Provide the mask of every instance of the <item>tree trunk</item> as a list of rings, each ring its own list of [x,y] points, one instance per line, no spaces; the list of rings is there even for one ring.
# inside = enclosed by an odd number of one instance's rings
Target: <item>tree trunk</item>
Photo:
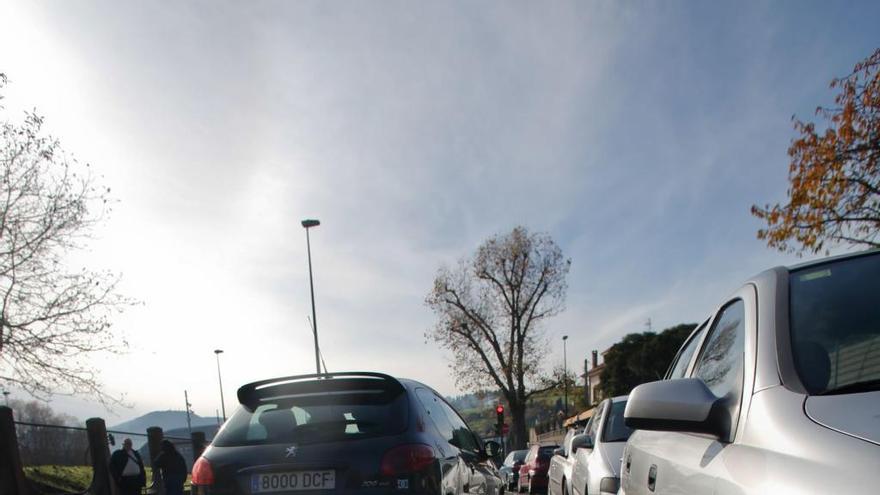
[[[511,422],[509,433],[509,450],[518,450],[525,449],[529,440],[525,412],[526,407],[525,400],[521,402],[513,402],[509,403]]]

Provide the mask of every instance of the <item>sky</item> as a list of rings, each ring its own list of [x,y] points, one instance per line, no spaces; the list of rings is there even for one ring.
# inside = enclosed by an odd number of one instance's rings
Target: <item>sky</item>
[[[214,349],[224,349],[220,359],[227,414],[235,406],[235,389],[251,380],[314,372],[304,217],[321,219],[311,236],[318,329],[322,352],[329,370],[375,370],[420,380],[449,395],[461,393],[449,369],[451,355],[423,337],[436,320],[424,301],[438,269],[474,252],[481,241],[519,225],[549,234],[572,261],[566,311],[543,326],[550,346],[547,368],[563,362],[562,335],[568,335],[567,362],[576,370],[593,349],[603,350],[629,332],[701,321],[752,274],[799,259],[770,249],[755,237],[762,224],[748,213],[751,205],[785,200],[792,115],[812,120],[815,107],[833,101],[827,84],[880,46],[880,2],[280,2],[1,1],[0,6],[0,71],[7,75],[4,118],[20,120],[23,110],[36,108],[65,150],[101,173],[117,204],[87,249],[71,256],[72,263],[122,273],[121,292],[142,302],[114,319],[114,332],[130,341],[127,354],[94,358],[108,393],[125,395],[129,406],[108,411],[88,398],[54,398],[53,408],[78,417],[102,416],[111,424],[154,410],[182,409],[185,389],[197,415],[213,415],[220,405]]]

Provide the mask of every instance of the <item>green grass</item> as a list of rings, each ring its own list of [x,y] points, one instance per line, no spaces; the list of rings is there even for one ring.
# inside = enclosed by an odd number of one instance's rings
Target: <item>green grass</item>
[[[91,484],[93,471],[91,466],[73,466],[44,465],[40,466],[29,466],[24,468],[25,476],[37,485],[40,493],[80,493],[86,490]],[[185,492],[189,492],[191,483],[189,474],[183,488]],[[152,480],[151,468],[146,466],[146,480]]]
[[[91,483],[93,473],[91,466],[73,466],[43,465],[41,466],[29,466],[24,468],[25,476],[40,487],[40,492],[69,493],[77,493],[85,491]]]

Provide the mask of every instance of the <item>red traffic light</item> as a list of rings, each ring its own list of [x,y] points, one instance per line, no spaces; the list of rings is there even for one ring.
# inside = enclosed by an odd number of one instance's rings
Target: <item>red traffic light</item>
[[[502,405],[498,405],[496,408],[496,413],[499,414],[499,415],[504,413],[504,406]]]

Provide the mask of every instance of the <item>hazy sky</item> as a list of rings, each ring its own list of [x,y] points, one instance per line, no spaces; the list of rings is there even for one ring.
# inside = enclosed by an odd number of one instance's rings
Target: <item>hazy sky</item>
[[[312,239],[319,332],[326,363],[331,370],[379,370],[425,381],[447,394],[458,393],[447,367],[450,355],[423,339],[434,318],[423,302],[438,267],[471,253],[482,240],[520,224],[550,234],[572,260],[566,312],[545,326],[554,348],[548,364],[562,362],[561,334],[569,334],[568,362],[575,369],[592,349],[604,349],[628,332],[644,330],[647,317],[656,329],[702,319],[749,275],[794,259],[770,250],[754,238],[760,223],[749,215],[750,204],[784,199],[792,114],[810,119],[816,105],[830,102],[829,79],[842,74],[880,45],[880,2],[563,2],[44,2],[0,0],[0,70],[10,77],[4,102],[12,119],[35,106],[70,153],[99,170],[119,203],[89,250],[74,261],[123,273],[123,292],[144,302],[115,320],[115,328],[132,342],[129,354],[99,360],[108,391],[125,392],[134,407],[109,414],[87,400],[58,399],[53,406],[78,416],[103,415],[112,423],[155,409],[182,409],[184,388],[199,415],[220,409],[213,348],[221,348],[227,409],[233,409],[236,387],[250,380],[314,371],[303,217],[320,218]]]

